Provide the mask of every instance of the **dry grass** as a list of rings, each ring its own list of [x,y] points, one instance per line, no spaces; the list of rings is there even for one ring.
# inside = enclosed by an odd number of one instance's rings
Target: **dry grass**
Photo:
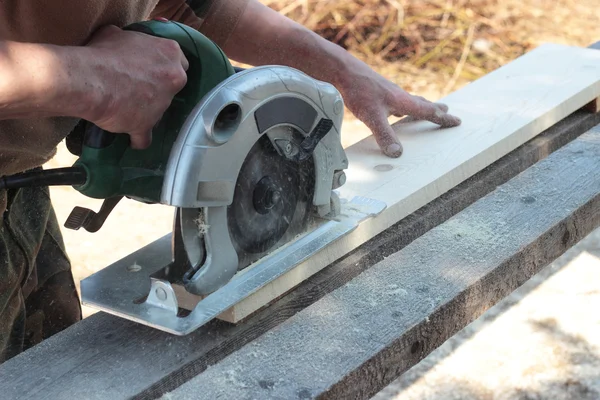
[[[588,11],[595,8],[593,0],[522,0],[320,0],[262,0],[262,2],[346,49],[410,91],[419,91],[432,84],[435,92],[442,96],[475,79],[503,65],[533,48],[542,40],[548,40],[548,32],[557,32],[564,43],[586,46],[600,38],[590,36],[587,40],[582,32],[598,32],[599,12],[591,16]]]

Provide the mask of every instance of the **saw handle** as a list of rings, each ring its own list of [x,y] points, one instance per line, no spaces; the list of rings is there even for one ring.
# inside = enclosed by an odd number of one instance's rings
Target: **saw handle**
[[[93,198],[106,198],[122,194],[146,202],[159,202],[162,185],[162,175],[173,145],[183,124],[192,110],[212,88],[235,73],[233,67],[221,49],[211,40],[192,28],[174,21],[159,18],[154,20],[134,23],[122,29],[135,31],[158,37],[174,40],[178,43],[189,63],[186,85],[174,97],[169,107],[158,122],[153,128],[151,145],[144,149],[132,149],[130,143],[130,136],[125,133],[114,133],[103,130],[91,123],[85,128],[80,149],[81,153],[75,165],[85,167],[88,175],[88,182],[76,188],[83,194]]]
[[[139,150],[131,148],[130,134],[109,132],[88,121],[81,120],[67,137],[66,142],[68,150],[78,158],[72,167],[44,170],[36,170],[0,178],[0,190],[34,186],[71,185],[85,196],[105,200],[99,213],[79,207],[74,209],[65,226],[73,230],[82,227],[91,232],[98,231],[120,198],[126,197],[146,203],[160,203],[164,176],[172,148],[184,123],[194,108],[209,91],[236,72],[221,49],[208,38],[192,28],[179,23],[160,18],[156,20],[135,23],[123,28],[177,41],[189,62],[186,85],[174,97],[169,107],[152,130],[152,142],[147,148]]]
[[[189,83],[190,76],[197,76],[201,74],[201,66],[197,56],[197,50],[195,45],[188,35],[181,35],[179,31],[180,26],[175,23],[162,18],[153,19],[155,20],[134,23],[123,28],[123,30],[135,31],[158,37],[165,38],[177,41],[190,64],[186,72]],[[124,135],[107,131],[100,128],[94,124],[89,123],[85,133],[83,145],[96,149],[106,148],[112,144],[118,135]],[[183,101],[179,93],[175,95],[174,101]],[[173,29],[173,26],[163,26],[163,24],[172,24],[178,28]],[[185,86],[180,92],[185,91]]]

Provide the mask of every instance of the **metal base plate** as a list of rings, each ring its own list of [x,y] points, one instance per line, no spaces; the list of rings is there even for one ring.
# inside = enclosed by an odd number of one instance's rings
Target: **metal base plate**
[[[200,300],[187,316],[181,316],[177,297],[173,288],[169,282],[155,279],[151,276],[172,262],[171,233],[81,281],[82,300],[83,304],[129,320],[135,321],[175,335],[186,335],[215,318],[271,282],[293,269],[330,244],[351,232],[364,220],[378,215],[386,208],[385,204],[376,200],[360,197],[356,197],[349,202],[342,201],[341,213],[336,220],[326,221],[314,230],[303,235],[260,260],[239,273],[223,287]],[[354,250],[349,247],[346,252]]]

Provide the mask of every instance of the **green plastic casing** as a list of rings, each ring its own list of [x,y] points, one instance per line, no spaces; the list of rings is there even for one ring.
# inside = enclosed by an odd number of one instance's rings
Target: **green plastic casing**
[[[196,30],[180,23],[164,20],[151,20],[128,25],[124,30],[134,30],[155,36],[174,40],[178,42],[189,63],[186,85],[174,98],[171,104],[152,131],[152,144],[144,150],[131,149],[129,135],[122,133],[109,133],[96,129],[112,138],[99,146],[85,140],[79,157],[74,166],[82,166],[87,171],[87,180],[85,184],[73,187],[88,197],[103,199],[118,196],[125,196],[146,203],[159,203],[165,170],[171,149],[183,124],[192,110],[211,89],[236,72],[220,48],[208,38]]]

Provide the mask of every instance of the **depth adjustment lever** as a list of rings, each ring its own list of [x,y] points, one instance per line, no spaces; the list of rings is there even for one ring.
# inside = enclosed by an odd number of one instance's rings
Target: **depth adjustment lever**
[[[97,213],[90,209],[78,206],[73,209],[66,221],[64,225],[67,229],[78,230],[82,227],[87,231],[93,233],[98,231],[102,227],[108,216],[123,197],[124,196],[117,196],[105,200],[102,204],[100,211]]]

